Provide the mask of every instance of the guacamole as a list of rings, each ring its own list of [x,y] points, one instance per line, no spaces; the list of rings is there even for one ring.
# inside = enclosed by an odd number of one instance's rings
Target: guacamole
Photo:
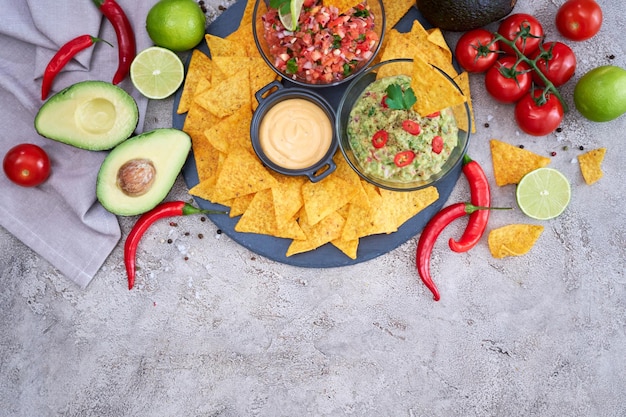
[[[387,87],[392,84],[398,84],[404,91],[410,87],[410,77],[403,75],[382,78],[375,81],[366,88],[356,102],[350,114],[346,130],[351,147],[364,172],[387,181],[404,182],[424,180],[439,172],[449,157],[458,140],[458,130],[452,110],[448,108],[431,115],[422,116],[413,110],[393,109],[386,104]]]

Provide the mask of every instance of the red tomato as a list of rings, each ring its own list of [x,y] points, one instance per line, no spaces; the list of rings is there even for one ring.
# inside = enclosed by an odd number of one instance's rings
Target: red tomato
[[[410,150],[405,150],[407,151],[402,151],[396,154],[394,159],[394,163],[399,167],[403,167],[410,164],[413,160],[415,158],[415,154],[414,152]]]
[[[536,59],[539,55],[543,55],[536,62],[539,69],[554,86],[558,87],[566,83],[573,75],[575,71],[577,63],[575,54],[570,47],[560,42],[549,42],[540,46],[538,50],[533,54],[532,59]],[[533,72],[533,80],[538,84],[543,86],[544,82],[536,72]]]
[[[6,175],[12,182],[25,187],[29,187],[36,186],[44,182],[48,177],[50,173],[50,161],[45,151],[37,145],[25,143],[14,146],[8,151],[3,160],[3,168]]]
[[[528,134],[535,136],[544,136],[554,131],[562,121],[564,112],[561,103],[557,97],[550,93],[545,93],[548,95],[543,99],[543,90],[537,89],[523,97],[515,106],[515,118],[517,123],[521,130]]]
[[[515,44],[519,51],[526,55],[533,53],[539,46],[542,41],[544,33],[543,28],[539,21],[534,17],[528,14],[520,13],[510,15],[502,21],[498,29],[498,33],[508,40],[511,41],[515,40]],[[515,51],[508,45],[500,41],[500,49],[510,55],[515,55]]]
[[[510,56],[505,56],[496,62],[487,72],[485,76],[485,83],[486,89],[491,96],[498,101],[505,103],[513,103],[517,101],[530,90],[532,82],[532,76],[528,71],[530,68],[525,62],[519,62],[516,67],[517,58]]]
[[[403,130],[404,130],[410,134],[415,136],[420,134],[421,130],[421,129],[420,125],[416,122],[412,120],[407,119],[402,122],[402,126]]]
[[[555,19],[557,29],[563,36],[571,40],[580,41],[588,39],[597,34],[601,27],[603,16],[602,10],[599,4],[593,0],[568,0],[558,9]]]
[[[464,33],[458,40],[455,50],[455,55],[460,66],[468,72],[483,73],[492,66],[498,58],[499,42],[495,40],[495,36],[490,32],[484,29],[479,28]]]

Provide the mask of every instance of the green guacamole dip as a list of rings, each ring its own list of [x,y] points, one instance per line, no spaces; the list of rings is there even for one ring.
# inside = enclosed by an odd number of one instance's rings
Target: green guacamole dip
[[[356,102],[350,114],[346,130],[351,147],[363,170],[372,176],[390,181],[403,182],[426,180],[440,171],[456,145],[458,140],[458,128],[451,109],[447,108],[435,114],[423,117],[413,110],[398,110],[390,108],[382,103],[388,86],[395,83],[405,90],[410,87],[410,77],[402,75],[378,79],[367,87]],[[411,133],[406,130],[408,122],[413,128]],[[415,122],[419,127],[419,133],[415,134]],[[385,139],[381,140],[381,131],[386,132]]]

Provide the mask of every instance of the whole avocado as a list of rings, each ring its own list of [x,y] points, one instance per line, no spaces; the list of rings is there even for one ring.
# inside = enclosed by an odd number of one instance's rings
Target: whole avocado
[[[454,31],[466,31],[484,26],[490,23],[498,20],[512,12],[517,0],[417,0],[416,3],[418,9],[422,15],[430,24],[443,30]]]

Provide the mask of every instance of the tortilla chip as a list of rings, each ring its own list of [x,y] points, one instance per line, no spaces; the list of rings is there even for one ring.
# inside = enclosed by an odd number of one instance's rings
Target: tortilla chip
[[[230,207],[229,213],[229,217],[236,217],[243,214],[248,208],[254,197],[257,193],[254,193],[234,198],[226,204]]]
[[[349,202],[356,190],[346,181],[334,175],[330,175],[318,182],[308,182],[302,185],[302,192],[305,211],[310,225],[314,225],[330,214]]]
[[[275,80],[277,76],[274,72],[265,62],[261,57],[229,56],[227,57],[216,57],[214,60],[215,65],[221,71],[226,74],[238,71],[244,71],[248,73],[249,80],[251,108],[256,109],[258,103],[255,97],[256,92],[271,82]]]
[[[467,110],[465,104],[461,104],[451,107],[456,120],[458,128],[467,132],[469,128],[468,124],[471,123],[471,134],[476,132],[474,115],[471,97],[469,78],[469,74],[467,72],[463,72],[455,77],[454,80],[461,90],[466,99],[467,106],[469,109],[469,121],[467,115]]]
[[[351,259],[357,259],[357,254],[359,243],[359,239],[349,240],[345,240],[341,238],[330,241],[330,243],[337,248],[347,256]]]
[[[194,101],[216,116],[222,118],[230,115],[237,111],[241,106],[247,106],[251,108],[249,75],[247,71],[240,71],[225,80],[219,82],[217,85],[213,84],[209,90],[203,92],[195,97]]]
[[[272,188],[274,203],[275,216],[278,224],[279,225],[289,222],[298,214],[303,205],[303,201],[301,189],[306,180],[303,176],[288,176],[277,174],[273,174],[277,181],[277,185]]]
[[[409,9],[415,5],[415,1],[403,0],[386,1],[384,5],[386,20],[386,24],[388,28],[394,27],[402,18],[402,17],[408,13]]]
[[[411,82],[411,86],[417,98],[417,100],[413,107],[415,111],[424,116],[441,110],[448,107],[453,107],[465,102],[465,97],[447,77],[438,70],[426,62],[419,56],[413,56],[413,68]]]
[[[383,202],[382,207],[382,211],[386,213],[388,217],[394,221],[396,229],[409,219],[437,200],[439,196],[437,188],[433,186],[418,190],[403,192],[398,192],[381,189],[380,192]]]
[[[257,157],[241,147],[236,147],[230,150],[220,170],[218,178],[215,185],[214,198],[216,202],[224,202],[240,196],[257,192],[275,186],[277,182],[267,169],[263,165]]]
[[[197,85],[201,79],[208,82],[202,85],[206,90],[210,85],[212,66],[212,62],[205,54],[196,49],[194,49],[191,56],[183,88],[177,110],[177,114],[181,114],[186,113],[189,109],[194,97]]]
[[[243,106],[231,115],[226,117],[204,131],[205,136],[208,142],[216,149],[226,154],[229,153],[230,148],[234,146],[241,147],[251,152],[253,152],[250,136],[250,127],[252,115],[251,109],[247,106]]]
[[[489,231],[488,240],[488,244],[490,252],[494,258],[503,258],[507,256],[520,256],[528,252],[532,248],[544,229],[542,225],[520,224],[512,224]]]
[[[577,157],[580,167],[581,173],[587,185],[590,185],[596,182],[603,177],[603,172],[601,168],[602,163],[606,152],[606,148],[599,148],[587,152]]]
[[[495,139],[491,139],[490,144],[495,181],[498,186],[503,186],[509,184],[516,184],[529,172],[547,165],[551,162],[550,158],[544,157],[522,148]]]
[[[287,249],[286,256],[288,257],[298,253],[306,252],[315,249],[340,237],[343,226],[345,221],[342,216],[336,212],[332,212],[314,225],[311,225],[307,219],[306,211],[302,210],[300,214],[300,226],[307,238],[303,240],[294,240]]]
[[[242,49],[238,43],[229,38],[225,38],[215,35],[207,33],[205,36],[205,41],[208,47],[212,61],[219,57],[223,57],[246,56],[246,51]]]
[[[295,239],[305,239],[305,235],[296,222],[287,223],[279,227],[274,214],[273,197],[271,189],[266,189],[255,193],[248,207],[234,227],[235,231],[240,232],[264,234],[282,238]]]

